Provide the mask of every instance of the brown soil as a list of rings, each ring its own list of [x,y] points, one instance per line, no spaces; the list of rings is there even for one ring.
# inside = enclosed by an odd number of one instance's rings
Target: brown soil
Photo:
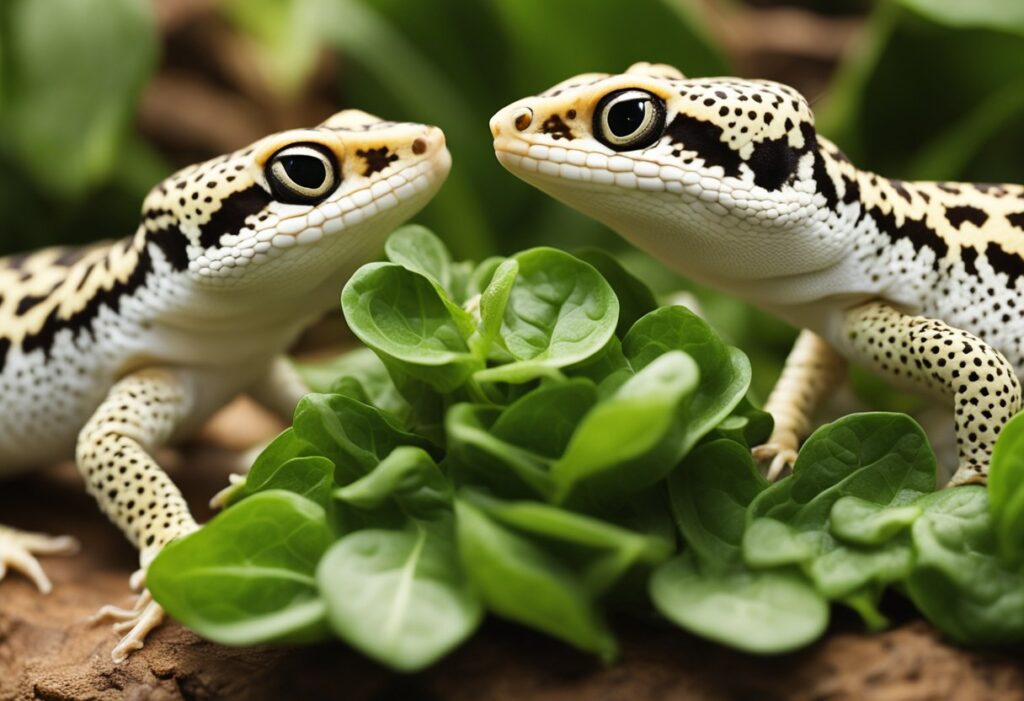
[[[774,658],[754,658],[705,642],[674,629],[625,622],[619,626],[624,650],[620,662],[606,667],[551,640],[507,624],[491,621],[468,644],[431,670],[413,677],[391,674],[338,643],[301,648],[272,647],[233,649],[205,642],[175,623],[166,623],[149,638],[146,648],[120,667],[109,660],[115,637],[107,625],[91,625],[85,619],[104,603],[130,604],[127,578],[136,564],[135,553],[84,493],[74,469],[69,464],[47,473],[0,486],[0,521],[23,528],[76,535],[84,546],[76,557],[50,559],[45,563],[56,589],[43,598],[22,578],[14,575],[0,585],[0,699],[76,700],[81,699],[344,699],[384,701],[417,701],[421,699],[547,701],[587,699],[644,701],[648,699],[841,701],[845,700],[1024,699],[1024,673],[1019,654],[959,650],[941,641],[931,627],[914,619],[880,635],[861,634],[851,621],[842,619],[822,642],[802,652]],[[235,447],[274,430],[273,423],[238,404],[206,433],[206,441],[168,459],[201,519],[209,515],[202,503],[222,484],[233,454],[225,445],[229,430]]]

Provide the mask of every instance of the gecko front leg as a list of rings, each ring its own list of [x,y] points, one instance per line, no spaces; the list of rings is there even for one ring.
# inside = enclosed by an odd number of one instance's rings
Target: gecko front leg
[[[800,441],[810,433],[811,416],[824,397],[835,387],[845,374],[846,360],[821,337],[805,329],[799,335],[787,358],[781,375],[773,389],[763,409],[773,416],[775,424],[767,443],[754,448],[753,455],[758,462],[769,462],[767,478],[772,481],[778,478],[786,468],[794,465]]]
[[[951,480],[952,485],[986,481],[993,446],[1002,426],[1022,408],[1021,386],[1012,366],[1003,355],[974,335],[952,327],[939,320],[905,314],[882,302],[874,302],[849,310],[844,317],[843,340],[854,358],[896,383],[908,384],[935,395],[945,397],[953,404],[959,456],[958,467]]]
[[[145,571],[163,546],[174,539],[192,532],[198,527],[177,487],[151,456],[150,451],[168,440],[188,415],[193,403],[193,390],[181,372],[149,368],[129,376],[116,384],[79,435],[77,450],[77,463],[89,491],[97,500],[102,510],[140,550],[140,570],[132,579],[133,588],[140,591],[144,585]],[[134,609],[103,608],[96,616],[96,620],[111,618],[118,621],[115,630],[126,634],[111,653],[115,662],[121,662],[133,651],[141,648],[145,637],[163,618],[162,608],[143,590]]]

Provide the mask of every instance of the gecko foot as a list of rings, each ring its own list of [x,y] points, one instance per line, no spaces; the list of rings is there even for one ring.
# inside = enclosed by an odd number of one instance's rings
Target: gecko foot
[[[755,460],[758,464],[770,463],[766,475],[768,482],[774,482],[781,476],[787,468],[791,469],[797,458],[797,452],[795,448],[777,443],[767,443],[753,448],[752,453]]]
[[[78,551],[79,545],[75,539],[69,536],[51,536],[44,534],[18,531],[0,526],[0,580],[3,580],[8,569],[20,572],[31,579],[41,593],[46,594],[52,590],[52,585],[35,555],[72,555]]]
[[[130,581],[133,589],[142,590],[132,608],[124,608],[110,605],[104,606],[88,620],[93,623],[112,621],[114,632],[123,636],[111,653],[112,660],[118,664],[122,663],[134,652],[144,647],[144,639],[164,620],[164,610],[153,598],[148,589],[142,589],[145,578],[145,570],[140,570],[133,574]]]

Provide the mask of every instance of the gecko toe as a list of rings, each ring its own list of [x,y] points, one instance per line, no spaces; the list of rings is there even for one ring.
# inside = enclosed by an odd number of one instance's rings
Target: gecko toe
[[[0,581],[9,570],[18,572],[29,578],[41,593],[46,594],[52,590],[52,584],[35,555],[71,555],[77,552],[79,548],[78,542],[69,536],[51,536],[39,533],[23,532],[0,527]]]

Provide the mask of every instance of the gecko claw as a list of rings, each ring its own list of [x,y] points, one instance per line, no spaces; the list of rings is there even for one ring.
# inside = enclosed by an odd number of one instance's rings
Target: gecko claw
[[[22,573],[32,581],[41,593],[48,594],[52,589],[52,584],[35,555],[71,555],[76,553],[80,547],[78,541],[69,536],[51,536],[39,533],[23,532],[0,527],[0,580],[4,579],[8,569]]]
[[[776,443],[769,443],[752,448],[752,453],[755,461],[762,464],[770,461],[766,474],[766,478],[770,483],[779,479],[787,468],[791,469],[796,461],[798,452],[795,448]]]
[[[89,618],[89,623],[113,622],[112,628],[116,634],[121,635],[121,639],[111,652],[112,659],[117,665],[123,662],[134,652],[143,648],[145,639],[149,633],[161,624],[165,615],[163,609],[153,598],[148,589],[144,589],[145,579],[145,570],[138,570],[131,576],[130,583],[133,589],[137,591],[141,589],[132,608],[127,608],[110,605],[103,606]]]

